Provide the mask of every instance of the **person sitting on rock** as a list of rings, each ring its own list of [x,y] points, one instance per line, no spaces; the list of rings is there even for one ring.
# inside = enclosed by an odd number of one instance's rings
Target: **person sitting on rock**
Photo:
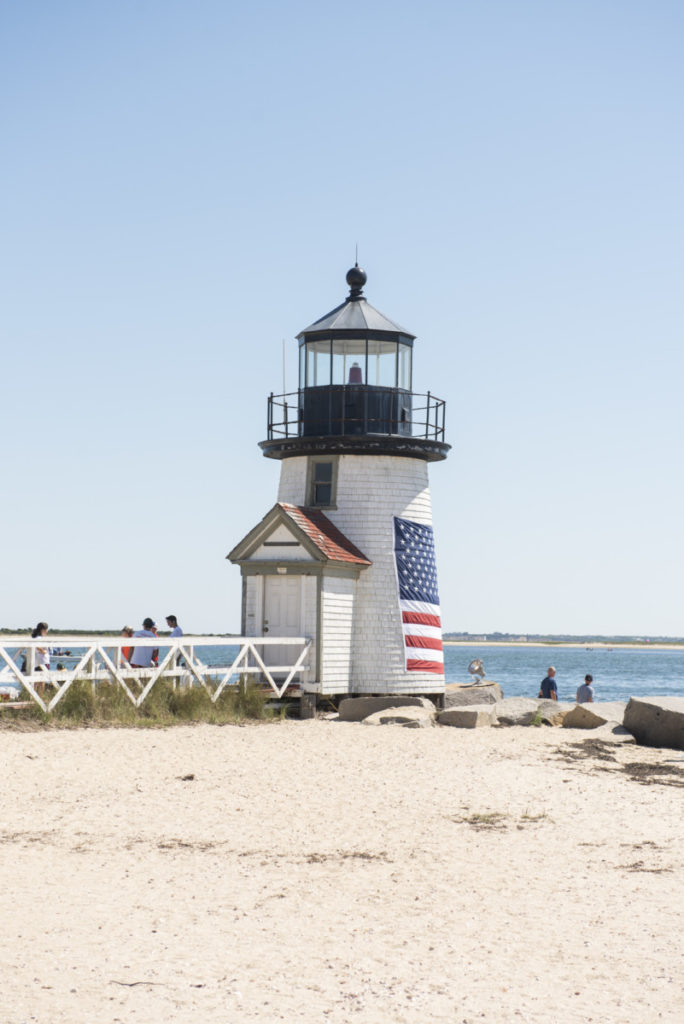
[[[549,699],[557,701],[557,685],[555,681],[556,670],[553,666],[549,666],[545,679],[541,682],[538,697],[545,699]]]
[[[584,683],[578,688],[576,696],[576,701],[578,704],[583,703],[593,703],[594,699],[593,678],[591,674],[587,674],[585,677]]]

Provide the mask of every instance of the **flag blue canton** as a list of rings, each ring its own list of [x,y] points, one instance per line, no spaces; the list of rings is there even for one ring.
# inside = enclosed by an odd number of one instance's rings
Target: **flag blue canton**
[[[433,530],[431,526],[422,525],[411,521],[394,517],[395,542],[394,546],[400,599],[406,601],[418,601],[439,605]]]

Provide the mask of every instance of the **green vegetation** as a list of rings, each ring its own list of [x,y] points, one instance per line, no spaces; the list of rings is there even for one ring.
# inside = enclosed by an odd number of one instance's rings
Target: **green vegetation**
[[[521,815],[521,821],[526,822],[532,823],[537,822],[544,820],[548,818],[547,812],[543,811],[535,814],[527,810]]]
[[[487,832],[507,830],[515,825],[516,829],[521,830],[528,826],[551,820],[545,811],[535,814],[526,809],[517,822],[509,814],[498,812],[483,812],[466,814],[450,817],[455,823],[468,825],[476,831],[483,831]]]
[[[60,728],[91,726],[161,727],[187,723],[231,724],[249,721],[272,720],[279,715],[266,706],[272,696],[271,692],[243,678],[237,686],[225,689],[214,704],[208,692],[201,686],[174,689],[171,683],[164,680],[157,681],[139,708],[134,706],[119,684],[98,684],[94,690],[90,680],[76,679],[51,713],[46,715],[33,701],[29,708],[4,709],[1,724],[6,727],[24,726],[28,723]],[[31,700],[30,693],[23,691],[20,700]]]
[[[493,830],[505,828],[508,815],[503,813],[495,812],[481,812],[479,813],[473,813],[467,816],[459,816],[452,818],[455,822],[469,825],[476,830]]]

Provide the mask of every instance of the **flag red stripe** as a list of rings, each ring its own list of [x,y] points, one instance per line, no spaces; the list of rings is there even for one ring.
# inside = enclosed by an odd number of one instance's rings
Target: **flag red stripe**
[[[412,659],[407,662],[407,670],[430,672],[442,675],[444,674],[444,666],[442,663],[429,661],[415,660]]]
[[[436,615],[432,615],[420,613],[403,611],[402,614],[402,620],[404,623],[408,623],[424,625],[437,627],[441,627],[441,617]]]
[[[427,648],[437,650],[443,650],[442,640],[437,638],[409,635],[405,635],[406,647],[423,648]]]

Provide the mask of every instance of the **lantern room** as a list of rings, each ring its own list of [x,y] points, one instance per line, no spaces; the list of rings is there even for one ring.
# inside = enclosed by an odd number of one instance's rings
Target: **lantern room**
[[[260,443],[267,458],[288,459],[309,452],[372,454],[382,453],[435,461],[445,458],[449,447],[444,440],[444,403],[429,392],[421,395],[413,391],[413,349],[415,336],[368,303],[363,292],[367,274],[357,264],[347,272],[346,279],[350,291],[343,303],[299,332],[299,377],[297,393],[269,396],[267,440]]]
[[[346,275],[351,294],[342,304],[299,334],[299,381],[300,397],[299,412],[302,436],[378,434],[409,434],[411,430],[412,351],[414,336],[367,303],[362,292],[367,274],[357,264]]]

